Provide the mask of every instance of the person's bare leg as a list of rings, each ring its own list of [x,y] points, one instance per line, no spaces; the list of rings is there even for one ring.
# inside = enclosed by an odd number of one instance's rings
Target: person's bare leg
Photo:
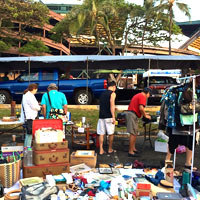
[[[104,139],[104,135],[99,135],[99,141],[100,149],[99,153],[102,154],[104,153],[103,144]]]
[[[136,135],[130,134],[129,147],[129,152],[130,154],[134,154],[134,152],[136,149],[135,150],[136,139]]]
[[[165,159],[166,160],[170,160],[172,155],[169,150],[169,148]]]
[[[185,165],[187,166],[191,166],[192,156],[192,151],[190,150],[186,147],[186,160]]]
[[[112,153],[113,151],[112,145],[113,143],[114,135],[112,134],[113,135],[109,135],[109,144],[108,153]]]

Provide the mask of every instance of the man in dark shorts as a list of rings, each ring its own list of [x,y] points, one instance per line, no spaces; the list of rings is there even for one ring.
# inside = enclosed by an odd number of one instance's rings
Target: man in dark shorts
[[[115,152],[116,151],[112,149],[112,145],[114,136],[115,124],[115,101],[116,95],[115,91],[116,89],[116,85],[115,81],[112,81],[108,83],[108,89],[102,93],[100,99],[100,103],[99,118],[97,126],[97,133],[99,136],[100,149],[99,154],[101,155],[105,154],[105,152],[103,148],[104,135],[107,133],[109,136],[109,144],[108,153],[110,154]]]
[[[136,137],[138,133],[138,124],[139,118],[141,118],[143,116],[148,119],[151,119],[151,116],[146,113],[144,109],[146,105],[147,100],[150,96],[151,92],[151,89],[149,88],[145,88],[142,92],[137,94],[133,96],[129,105],[128,110],[126,113],[126,119],[127,131],[130,135],[129,146],[129,151],[128,156],[131,157],[137,157],[138,155],[138,151],[137,151],[135,146],[136,142]]]

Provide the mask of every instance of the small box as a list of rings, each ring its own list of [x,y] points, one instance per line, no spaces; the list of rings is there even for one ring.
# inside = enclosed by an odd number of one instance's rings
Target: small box
[[[153,195],[152,197],[152,193],[151,190],[140,189],[136,189],[136,197],[140,197],[144,196],[151,197],[152,200]]]
[[[68,141],[66,140],[62,142],[46,143],[42,143],[36,144],[38,143],[33,142],[33,146],[34,150],[40,151],[49,150],[56,150],[60,149],[58,150],[64,149],[68,149]]]
[[[91,155],[87,157],[88,156],[83,155],[85,156],[75,156],[76,152],[72,152],[71,156],[70,157],[70,164],[71,166],[80,164],[84,163],[89,166],[89,167],[94,168],[96,167],[97,155],[95,152],[93,156],[91,156]]]
[[[1,149],[3,156],[9,156],[13,155],[13,152],[18,152],[22,158],[23,156],[23,147],[24,149],[23,143],[17,143],[17,145],[15,146],[7,146],[7,144],[2,144]]]
[[[23,166],[23,178],[34,177],[41,177],[45,178],[47,174],[56,175],[64,173],[68,173],[70,172],[69,167],[69,163],[58,163],[56,164],[43,165],[35,166]]]
[[[167,153],[168,151],[168,143],[166,142],[161,142],[155,141],[155,151],[160,152],[162,152]]]
[[[137,183],[137,189],[147,190],[151,190],[151,184],[145,183]]]

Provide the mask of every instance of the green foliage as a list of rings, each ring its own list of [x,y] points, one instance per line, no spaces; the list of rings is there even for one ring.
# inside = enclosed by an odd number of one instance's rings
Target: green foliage
[[[0,18],[2,21],[7,20],[12,21],[10,22],[15,21],[24,23],[28,25],[43,25],[43,24],[48,22],[48,15],[49,11],[47,7],[43,4],[39,2],[37,2],[33,0],[22,0],[18,1],[14,0],[9,0],[3,1],[5,0],[0,0],[1,4],[0,11]]]
[[[128,13],[125,13],[123,8],[128,6],[123,0],[100,0],[102,1],[96,0],[85,0],[82,5],[74,6],[70,12],[66,16],[63,21],[56,25],[56,26],[53,30],[59,38],[63,35],[74,36],[81,39],[82,35],[86,35],[94,36],[97,44],[102,44],[111,46],[113,51],[114,51],[117,41],[121,39],[123,35],[124,28]],[[120,25],[116,24],[120,18]]]
[[[7,42],[3,41],[9,46],[8,44],[16,43],[17,38],[19,40],[18,41],[22,39],[27,36],[27,38],[30,34],[25,31],[26,26],[34,27],[32,26],[37,26],[41,27],[46,23],[48,23],[48,17],[49,9],[43,4],[39,2],[32,0],[0,0],[0,34],[4,39],[5,40],[9,39],[11,41]],[[19,29],[21,31],[18,33]]]
[[[48,47],[44,45],[44,43],[42,41],[38,40],[34,40],[30,42],[29,42],[19,49],[20,52],[23,53],[29,53],[37,55],[43,55],[43,53],[49,53],[50,51]]]
[[[11,46],[10,44],[6,44],[5,42],[0,40],[0,52],[9,50]]]

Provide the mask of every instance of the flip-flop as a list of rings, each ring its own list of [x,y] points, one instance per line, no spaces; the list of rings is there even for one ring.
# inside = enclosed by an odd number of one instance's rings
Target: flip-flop
[[[183,166],[186,168],[184,169],[188,171],[191,170],[191,166],[186,166],[187,165]],[[193,167],[193,171],[197,171],[197,167]]]
[[[101,154],[99,153],[100,156],[106,155],[106,152],[105,152]]]
[[[128,153],[128,157],[139,157],[139,155],[135,153],[133,154]]]
[[[108,152],[108,154],[112,154],[117,152],[117,151],[113,149],[113,151],[112,152]]]

